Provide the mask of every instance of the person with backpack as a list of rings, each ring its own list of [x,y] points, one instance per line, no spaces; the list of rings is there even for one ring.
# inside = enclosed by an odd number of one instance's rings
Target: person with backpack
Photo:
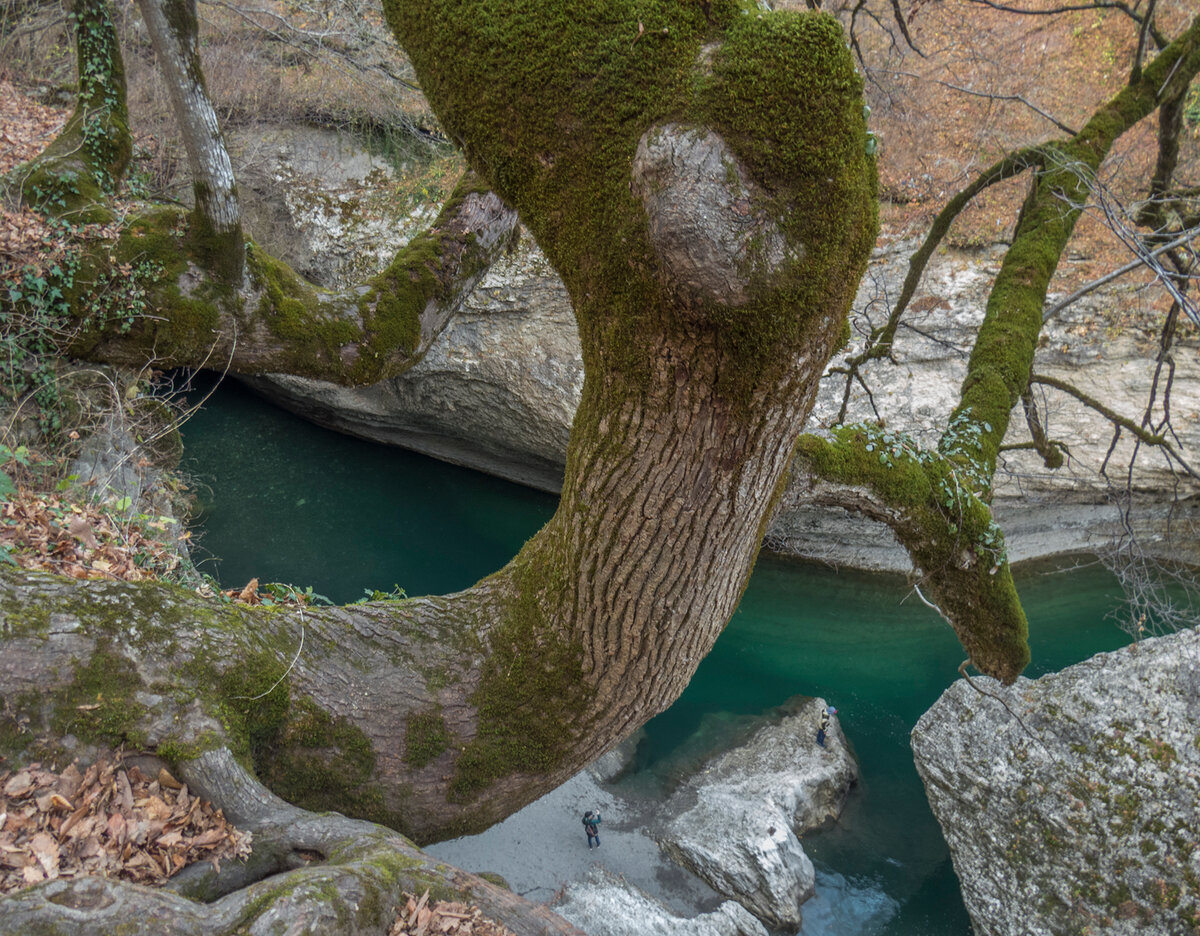
[[[827,736],[827,730],[830,724],[831,716],[837,713],[836,707],[828,706],[821,712],[819,722],[816,738],[816,743],[824,749]]]
[[[601,819],[600,813],[589,810],[584,815],[582,821],[587,835],[589,850],[593,847],[592,843],[594,838],[596,848],[600,843],[598,832]]]

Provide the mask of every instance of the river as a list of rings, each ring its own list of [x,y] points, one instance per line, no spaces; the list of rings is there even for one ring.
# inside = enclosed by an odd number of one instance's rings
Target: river
[[[821,695],[838,708],[842,727],[860,762],[861,778],[836,826],[805,837],[804,846],[818,869],[819,899],[807,906],[803,936],[968,936],[970,928],[947,851],[912,762],[907,735],[919,716],[955,678],[963,653],[948,627],[910,592],[902,577],[848,571],[763,555],[738,611],[678,702],[648,725],[627,787],[666,787],[725,727],[779,705],[796,694]],[[417,455],[324,431],[273,407],[229,382],[185,425],[185,471],[196,480],[201,509],[194,526],[199,557],[213,556],[200,566],[228,588],[256,578],[308,587],[338,603],[399,586],[412,596],[464,589],[508,560],[554,511],[554,497]],[[1119,591],[1108,573],[1085,562],[1040,563],[1018,570],[1018,584],[1030,621],[1033,677],[1126,643],[1126,635],[1105,618],[1119,604]],[[492,867],[512,879],[520,870]]]

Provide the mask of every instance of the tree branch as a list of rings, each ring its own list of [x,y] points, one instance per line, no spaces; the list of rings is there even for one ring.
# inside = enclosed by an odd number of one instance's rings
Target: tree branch
[[[229,361],[229,371],[246,374],[285,372],[347,384],[369,384],[403,372],[419,360],[496,258],[508,247],[517,225],[516,214],[483,186],[475,175],[467,172],[431,227],[402,248],[386,269],[363,286],[332,294],[305,283],[288,267],[253,245],[247,254],[247,278],[236,291],[206,286],[191,261],[192,243],[180,212],[168,210],[137,218],[126,226],[118,243],[93,248],[86,267],[97,280],[106,274],[109,256],[142,270],[150,314],[129,322],[122,318],[85,330],[69,347],[74,357],[139,366],[153,360],[156,367],[193,366],[210,356]]]
[[[1074,135],[1077,131],[1059,120],[1021,95],[1017,94],[1002,94],[993,92],[979,91],[939,79],[929,79],[913,73],[896,71],[892,73],[922,80],[931,80],[935,83],[952,90],[972,96],[998,101],[1013,101],[1021,103],[1055,126],[1060,130],[1070,135]]]
[[[1200,17],[1196,17],[1187,29],[1145,68],[1139,81],[1123,89],[1093,115],[1075,138],[1042,148],[1046,158],[1018,220],[1012,246],[1006,254],[990,294],[984,318],[970,359],[959,405],[950,422],[965,414],[987,429],[978,438],[978,447],[962,456],[974,460],[988,480],[994,475],[996,455],[1008,426],[1013,406],[1028,383],[1036,343],[1041,331],[1047,286],[1090,192],[1098,166],[1120,136],[1188,84],[1200,69]]]
[[[850,379],[857,376],[862,365],[869,361],[890,356],[898,327],[928,263],[934,252],[945,236],[954,220],[980,192],[994,184],[1017,175],[1036,163],[1040,157],[1040,148],[1032,147],[1007,155],[980,173],[972,183],[957,193],[938,214],[921,244],[909,259],[909,268],[899,294],[884,325],[872,330],[862,351],[835,368],[835,372],[847,373],[847,389],[836,421],[844,421],[848,407]]]
[[[1143,23],[1143,16],[1136,12],[1136,3],[1132,6],[1119,0],[1108,2],[1104,0],[1078,4],[1071,4],[1048,8],[1025,9],[1000,3],[995,0],[969,0],[971,2],[998,10],[1022,15],[1041,16],[1059,15],[1064,13],[1103,9],[1115,9],[1123,13],[1139,25]],[[1168,44],[1167,38],[1152,26],[1150,32],[1160,49]]]
[[[1043,322],[1047,322],[1059,313],[1083,297],[1128,273],[1146,266],[1157,269],[1150,261],[1200,236],[1200,228],[1192,228],[1165,244],[1159,246],[1148,252],[1146,256],[1138,258],[1086,284],[1048,309],[1043,314]]]
[[[1046,375],[1031,374],[1030,383],[1052,387],[1070,395],[1117,426],[1130,433],[1143,444],[1161,448],[1192,477],[1200,481],[1200,474],[1188,464],[1179,451],[1163,434],[1155,432],[1104,405],[1101,401],[1081,391],[1066,381]]]
[[[1003,535],[978,492],[978,481],[945,455],[924,449],[905,434],[863,424],[835,427],[829,436],[803,435],[798,445],[792,473],[810,503],[840,507],[886,524],[913,560],[914,573],[945,613],[973,664],[981,671],[1010,684],[1028,664],[1027,622],[1011,577]]]
[[[1195,18],[1188,29],[1143,70],[1141,77],[1099,109],[1073,139],[1035,149],[1040,166],[1019,217],[1013,239],[991,291],[982,324],[970,358],[961,396],[934,453],[901,434],[862,424],[834,428],[830,437],[803,436],[797,448],[797,466],[812,495],[886,522],[907,551],[977,667],[1010,682],[1028,661],[1025,618],[1013,587],[1001,535],[988,510],[998,453],[1015,403],[1030,385],[1034,350],[1041,331],[1047,286],[1088,196],[1096,169],[1116,139],[1159,106],[1163,95],[1176,95],[1200,69],[1200,17]],[[941,214],[913,261],[897,308],[903,308],[932,249],[966,199],[962,192]],[[1019,168],[1013,156],[991,168],[975,185]],[[864,355],[882,356],[884,330],[879,330]],[[894,333],[895,309],[887,327]],[[1139,427],[1140,438],[1154,436]]]
[[[179,774],[192,792],[221,806],[228,818],[254,834],[253,854],[245,865],[227,861],[220,872],[205,864],[191,866],[162,888],[150,888],[101,877],[55,880],[19,892],[3,901],[6,930],[64,930],[80,936],[106,936],[136,919],[143,930],[193,936],[234,936],[285,918],[291,931],[346,932],[387,934],[406,893],[419,894],[429,889],[476,907],[520,936],[584,936],[581,932],[545,907],[528,901],[499,886],[425,855],[402,835],[377,825],[332,814],[319,815],[291,806],[269,792],[241,767],[227,749],[217,749],[179,765]],[[298,857],[301,853],[323,859],[312,864]],[[256,873],[256,881],[243,880],[248,869]]]

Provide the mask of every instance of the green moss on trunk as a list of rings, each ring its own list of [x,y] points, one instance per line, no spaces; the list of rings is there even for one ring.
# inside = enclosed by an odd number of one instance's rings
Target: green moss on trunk
[[[63,690],[55,694],[52,727],[58,735],[75,734],[83,740],[116,747],[126,744],[136,747],[144,746],[144,736],[137,726],[147,709],[134,697],[144,684],[131,661],[112,650],[110,645],[102,641],[87,660],[75,670],[73,681]]]
[[[78,76],[76,109],[58,136],[31,165],[18,169],[24,199],[46,213],[66,216],[81,223],[107,222],[114,216],[103,201],[116,190],[132,155],[132,139],[129,133],[124,68],[108,0],[78,0],[69,15],[75,30]]]

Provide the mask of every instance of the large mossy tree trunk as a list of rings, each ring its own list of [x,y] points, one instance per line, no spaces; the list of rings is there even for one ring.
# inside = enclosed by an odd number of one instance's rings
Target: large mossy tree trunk
[[[464,592],[440,598],[301,612],[218,606],[161,586],[58,584],[5,572],[1,685],[26,742],[74,731],[154,749],[185,766],[207,749],[230,746],[276,791],[305,805],[378,819],[423,841],[484,828],[564,780],[676,699],[741,598],[825,362],[846,337],[846,315],[876,234],[875,167],[867,146],[861,86],[837,21],[820,13],[751,15],[735,4],[661,2],[571,10],[544,3],[395,4],[388,12],[443,121],[486,182],[519,211],[569,286],[581,330],[587,377],[572,436],[562,499],[555,515],[508,566]]]

